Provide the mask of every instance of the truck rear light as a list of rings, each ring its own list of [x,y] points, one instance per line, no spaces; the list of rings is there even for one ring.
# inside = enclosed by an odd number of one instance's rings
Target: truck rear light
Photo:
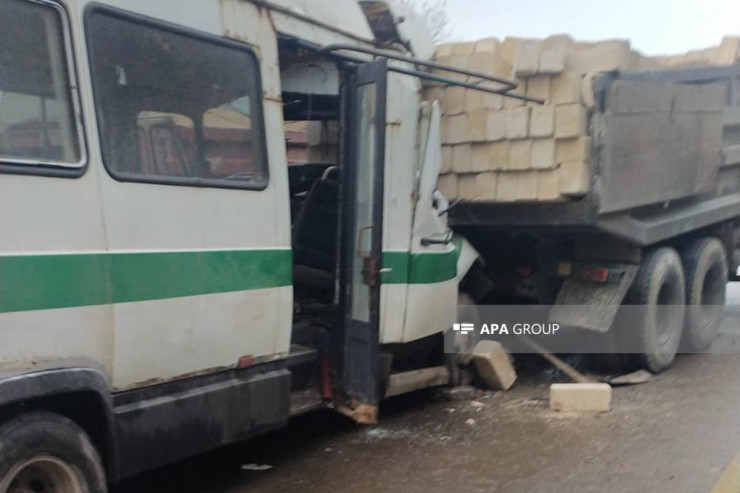
[[[243,356],[238,359],[237,368],[242,369],[240,368],[245,368],[255,363],[255,360],[254,356],[250,355],[246,355],[244,356]]]
[[[576,277],[590,281],[596,283],[606,283],[609,279],[610,272],[608,268],[602,267],[583,267],[576,272]]]

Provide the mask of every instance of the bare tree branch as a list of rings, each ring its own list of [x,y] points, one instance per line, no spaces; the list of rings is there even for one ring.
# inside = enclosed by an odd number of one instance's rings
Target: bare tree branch
[[[433,39],[436,44],[449,40],[451,36],[451,31],[449,25],[449,18],[447,12],[447,0],[395,0],[396,3],[406,6],[414,10],[426,19],[428,25]]]

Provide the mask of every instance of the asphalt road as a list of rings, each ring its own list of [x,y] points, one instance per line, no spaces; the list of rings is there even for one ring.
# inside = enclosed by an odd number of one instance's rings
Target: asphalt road
[[[287,429],[128,481],[120,492],[139,493],[394,492],[412,493],[459,492],[637,492],[708,493],[740,448],[740,284],[731,285],[723,330],[714,348],[723,353],[679,356],[673,369],[644,384],[614,389],[612,410],[604,414],[568,415],[548,411],[548,384],[561,378],[547,366],[527,357],[518,383],[511,391],[480,395],[476,401],[442,401],[431,391],[393,399],[383,407],[380,426],[368,428],[355,425],[331,412],[316,413],[295,420]],[[267,465],[272,467],[261,471],[242,470],[243,465]]]

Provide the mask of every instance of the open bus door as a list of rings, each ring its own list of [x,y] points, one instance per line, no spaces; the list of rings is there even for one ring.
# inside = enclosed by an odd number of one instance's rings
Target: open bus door
[[[341,304],[343,311],[341,338],[341,367],[340,390],[346,400],[337,409],[361,423],[377,422],[377,410],[380,397],[379,370],[378,366],[380,275],[382,252],[382,236],[387,68],[386,59],[355,65],[345,84],[345,116],[344,180],[343,247],[341,281]]]

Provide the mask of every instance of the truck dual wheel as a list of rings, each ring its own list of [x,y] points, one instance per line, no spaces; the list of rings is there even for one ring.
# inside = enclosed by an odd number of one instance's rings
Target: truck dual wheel
[[[686,295],[684,273],[681,260],[674,248],[662,247],[647,253],[635,279],[625,298],[625,305],[640,305],[642,309],[636,308],[632,309],[629,323],[623,328],[627,346],[638,364],[654,373],[658,373],[670,367],[674,359],[681,340],[685,317],[685,305]]]
[[[46,412],[33,412],[16,417],[0,426],[0,493],[105,493],[107,489],[104,473],[99,455],[85,432],[71,421],[57,414]]]
[[[682,259],[686,277],[687,297],[687,305],[685,326],[682,344],[687,351],[702,351],[708,349],[717,336],[723,316],[724,306],[726,299],[726,287],[728,280],[728,263],[723,245],[718,239],[709,237],[695,241],[682,250]]]

